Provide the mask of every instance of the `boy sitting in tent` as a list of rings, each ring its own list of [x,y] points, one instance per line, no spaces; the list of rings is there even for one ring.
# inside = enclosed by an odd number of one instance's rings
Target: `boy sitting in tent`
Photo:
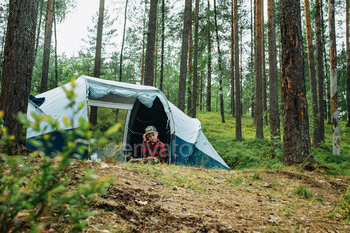
[[[143,136],[143,141],[141,149],[142,156],[148,161],[153,160],[156,163],[162,162],[161,163],[165,162],[167,156],[165,147],[163,143],[158,139],[158,133],[157,129],[153,126],[149,126],[145,129],[145,133]]]
[[[158,138],[158,133],[157,129],[153,126],[148,126],[145,130],[145,134],[143,134],[143,141],[141,149],[142,158],[140,159],[133,159],[129,160],[129,162],[134,163],[147,163],[145,162],[159,163],[159,162],[163,163],[166,161],[167,157],[165,146]]]

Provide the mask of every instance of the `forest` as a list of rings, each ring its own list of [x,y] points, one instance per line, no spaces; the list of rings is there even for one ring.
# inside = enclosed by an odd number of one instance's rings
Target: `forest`
[[[178,1],[160,0],[96,0],[96,9],[88,28],[88,34],[72,54],[59,53],[60,36],[57,28],[73,15],[80,0],[5,0],[0,2],[0,78],[1,82],[0,103],[0,171],[3,175],[0,181],[1,201],[0,232],[29,230],[34,232],[59,231],[80,231],[85,228],[93,232],[152,232],[156,231],[185,232],[232,232],[239,230],[269,232],[292,231],[348,231],[350,216],[350,140],[350,0],[266,0]],[[82,75],[133,84],[157,87],[171,103],[192,118],[198,118],[208,139],[218,153],[232,170],[207,172],[202,168],[191,168],[161,165],[132,165],[105,161],[100,164],[92,162],[72,161],[70,155],[79,145],[68,132],[65,149],[56,161],[40,152],[30,152],[26,147],[25,129],[30,125],[26,116],[29,98],[65,84]],[[120,128],[125,122],[125,112],[91,107],[90,120],[81,126],[94,132],[86,135],[96,147],[123,139]],[[247,213],[225,219],[225,215],[233,211],[238,212],[250,208],[256,213],[251,215]],[[247,201],[238,202],[249,194],[251,200],[261,203],[262,209]],[[302,211],[311,208],[313,213],[301,220]],[[204,203],[199,202],[200,196],[208,201],[213,193],[218,193],[218,197]],[[73,104],[75,95],[67,90],[67,99]],[[271,214],[268,206],[274,202],[280,203]],[[34,117],[36,126],[45,118]],[[114,227],[106,221],[118,218]],[[141,175],[147,177],[144,184],[140,184]],[[192,199],[191,192],[199,195],[198,199]],[[237,195],[237,199],[231,199],[233,189]],[[54,218],[63,216],[58,225]],[[97,178],[90,169],[96,170]],[[61,205],[69,207],[64,211]],[[219,212],[213,211],[219,205]],[[49,124],[56,125],[48,118]],[[67,174],[67,178],[57,178]]]

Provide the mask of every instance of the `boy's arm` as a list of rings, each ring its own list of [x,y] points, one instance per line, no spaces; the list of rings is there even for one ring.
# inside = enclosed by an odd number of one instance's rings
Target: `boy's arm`
[[[159,154],[159,156],[162,161],[163,162],[164,162],[167,156],[165,146],[163,143],[160,143]]]
[[[146,141],[143,141],[141,148],[141,153],[143,158],[147,158],[147,153],[146,155],[147,150]]]

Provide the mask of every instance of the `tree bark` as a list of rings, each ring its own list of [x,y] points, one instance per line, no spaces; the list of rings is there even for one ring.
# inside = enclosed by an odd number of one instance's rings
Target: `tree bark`
[[[206,90],[207,95],[206,100],[206,111],[210,112],[211,110],[211,88],[212,90],[211,81],[211,42],[210,23],[210,0],[208,0],[207,9],[207,37],[208,55],[208,59],[207,68],[208,72],[207,83],[207,92]]]
[[[346,126],[349,127],[350,127],[350,43],[349,45],[350,29],[350,0],[346,0],[346,72],[346,79],[347,84],[346,88],[347,104],[347,113],[348,117]]]
[[[192,118],[196,118],[197,106],[197,95],[198,75],[198,40],[199,18],[198,20],[199,14],[199,0],[196,0],[195,3],[195,22],[194,45],[194,54],[193,73],[193,94],[192,101],[193,101],[192,105],[191,116]]]
[[[192,47],[193,43],[192,34],[192,3],[190,7],[191,7],[190,12],[191,12],[190,17],[189,34],[188,45],[189,43],[188,52],[188,61],[187,86],[187,113],[190,117],[192,114],[191,112],[192,108],[192,79],[193,75],[192,64],[192,51],[193,51]]]
[[[123,32],[122,42],[120,56],[120,61],[119,78],[120,83],[122,80],[122,71],[123,57],[123,53],[125,38],[126,25],[127,17],[127,10],[128,0],[126,0],[125,5],[124,19]]]
[[[36,58],[38,48],[40,39],[41,24],[42,20],[42,14],[43,10],[44,0],[41,0],[40,4],[39,17],[39,23],[37,29],[36,43],[34,53],[34,58]]]
[[[140,84],[143,85],[144,83],[144,71],[145,55],[145,35],[146,33],[144,32],[146,27],[145,24],[146,18],[145,14],[146,16],[147,1],[145,1],[144,11],[143,26],[142,44],[142,53],[141,70],[141,79]]]
[[[255,80],[254,74],[255,76],[254,69],[254,57],[255,43],[254,38],[255,38],[254,34],[255,30],[254,31],[255,19],[255,12],[253,6],[253,0],[251,0],[250,5],[251,3],[251,43],[250,41],[251,49],[251,116],[254,120],[254,124],[255,122],[255,113],[254,115],[255,107]],[[255,1],[254,2],[255,4]]]
[[[329,18],[329,32],[330,54],[330,63],[331,67],[330,67],[331,95],[331,118],[333,137],[333,154],[340,155],[341,148],[340,147],[340,130],[339,126],[338,105],[337,80],[337,65],[336,42],[335,19],[335,6],[334,4],[335,0],[328,0]]]
[[[153,84],[153,78],[154,58],[155,39],[156,29],[156,24],[157,8],[157,4],[158,0],[151,0],[150,3],[150,9],[148,26],[146,54],[145,63],[145,70],[144,85],[147,85],[152,86]]]
[[[54,10],[54,30],[55,46],[55,87],[59,86],[58,85],[58,62],[57,45],[57,29],[56,14]]]
[[[48,0],[47,5],[47,10],[46,21],[45,30],[44,51],[43,58],[42,71],[42,75],[40,91],[41,93],[47,91],[48,78],[49,68],[49,64],[51,48],[52,27],[54,11],[54,6],[55,0]]]
[[[276,45],[275,12],[275,0],[268,0],[268,34],[269,56],[269,67],[270,89],[270,114],[269,118],[270,124],[271,140],[273,143],[281,140],[280,133],[280,128],[279,107],[278,88],[277,53]]]
[[[163,91],[164,67],[164,53],[165,35],[165,22],[164,24],[165,18],[165,0],[162,0],[162,30],[161,47],[161,63],[160,80],[160,90]]]
[[[216,37],[218,53],[218,57],[219,73],[219,86],[220,90],[219,94],[220,102],[220,107],[221,119],[222,123],[225,123],[224,107],[223,98],[222,78],[222,72],[221,57],[220,44],[218,30],[217,15],[216,4],[216,0],[214,0],[214,15],[215,23]]]
[[[316,35],[316,56],[317,76],[318,98],[318,111],[319,117],[318,117],[320,141],[324,141],[324,87],[323,89],[324,81],[323,60],[323,47],[322,43],[321,22],[320,0],[315,0],[315,13]]]
[[[255,107],[255,111],[256,133],[256,138],[260,139],[264,138],[263,131],[263,118],[262,85],[262,38],[263,34],[261,22],[262,18],[262,7],[261,9],[262,0],[256,0],[255,9],[255,64],[256,82]]]
[[[23,132],[22,124],[15,119],[18,112],[26,113],[30,94],[31,83],[34,60],[35,37],[38,8],[38,0],[32,0],[22,1],[14,0],[10,0],[9,13],[5,43],[4,52],[3,70],[1,83],[0,108],[4,113],[3,122],[4,120],[3,126],[7,127],[9,135],[14,135],[15,139],[15,147],[20,150],[25,147],[25,135],[22,134]]]
[[[236,140],[241,142],[242,138],[241,119],[241,92],[240,87],[241,85],[240,80],[239,55],[239,38],[238,33],[239,35],[238,26],[238,0],[234,0],[234,38],[235,60],[234,58],[235,64],[235,89],[236,109],[235,113],[236,123],[236,134]]]
[[[99,78],[100,78],[101,57],[102,43],[103,30],[104,12],[104,8],[105,0],[100,0],[99,8],[99,12],[97,30],[96,48],[95,53],[94,72],[94,77]],[[97,107],[92,106],[91,108],[90,119],[90,123],[94,125],[97,124]]]
[[[178,93],[178,108],[183,111],[185,110],[185,106],[186,84],[187,66],[188,44],[188,39],[190,23],[191,5],[191,0],[185,0],[184,19],[182,39],[181,57],[180,68],[179,90]]]
[[[327,62],[326,49],[325,34],[324,36],[325,31],[324,27],[323,10],[323,0],[321,0],[320,3],[321,3],[320,6],[321,13],[320,11],[321,19],[321,35],[323,43],[321,44],[324,46],[322,46],[324,57],[323,61],[325,72],[326,87],[325,96],[325,109],[323,110],[326,115],[327,124],[331,124],[330,103],[330,88],[328,74],[329,73],[328,70]]]
[[[280,0],[281,18],[282,62],[281,91],[281,102],[284,132],[283,143],[283,149],[284,165],[291,165],[305,162],[311,156],[309,132],[308,113],[305,84],[304,69],[303,39],[301,29],[300,0]]]
[[[314,56],[312,38],[311,24],[310,15],[310,9],[309,0],[304,0],[305,19],[306,27],[306,32],[307,50],[308,54],[309,74],[310,79],[311,99],[311,104],[313,123],[312,127],[313,131],[312,136],[312,140],[315,147],[318,147],[320,143],[319,120],[318,110],[317,99],[317,95],[316,76],[315,71]]]
[[[262,70],[262,89],[263,107],[263,117],[265,121],[265,124],[268,125],[267,106],[267,79],[265,67],[265,44],[264,25],[264,3],[262,0],[261,9],[262,7],[261,12],[262,12],[261,17],[262,37],[261,36],[262,42],[261,41],[262,47]]]
[[[231,85],[231,109],[232,117],[235,117],[235,93],[234,89],[235,91],[234,70],[234,64],[235,66],[234,59],[234,1],[232,1],[231,6],[231,56],[230,67]]]

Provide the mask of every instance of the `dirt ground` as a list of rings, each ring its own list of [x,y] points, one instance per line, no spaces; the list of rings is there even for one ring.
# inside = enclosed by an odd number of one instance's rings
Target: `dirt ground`
[[[350,183],[350,177],[337,177],[325,175],[319,172],[296,171],[295,169],[248,171],[250,170],[211,170],[178,166],[142,164],[91,162],[85,160],[83,167],[90,167],[94,169],[97,176],[102,178],[108,176],[114,181],[91,209],[93,215],[89,217],[86,232],[212,232],[350,232],[350,222],[344,222],[338,208],[339,198],[346,190]],[[306,198],[297,194],[295,190],[302,185],[313,197]]]

